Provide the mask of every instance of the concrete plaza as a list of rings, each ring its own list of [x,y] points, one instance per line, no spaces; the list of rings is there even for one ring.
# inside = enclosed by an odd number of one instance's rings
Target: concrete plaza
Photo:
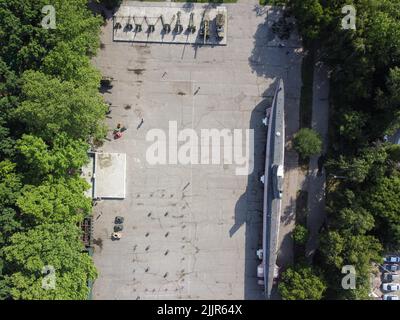
[[[107,121],[110,128],[108,140],[97,152],[126,153],[126,198],[122,200],[105,200],[98,203],[94,212],[95,263],[100,275],[94,284],[93,299],[263,299],[262,287],[257,284],[256,271],[259,263],[255,251],[261,247],[263,186],[259,179],[264,173],[266,129],[262,122],[274,91],[276,78],[284,78],[286,94],[286,141],[298,130],[298,110],[301,80],[300,72],[302,53],[296,34],[282,45],[275,39],[270,28],[273,21],[279,18],[281,12],[268,7],[259,7],[255,1],[227,4],[229,32],[226,46],[210,46],[113,42],[112,18],[103,28],[101,49],[94,62],[104,76],[114,77],[113,88],[104,92],[105,99],[113,105]],[[150,165],[146,160],[146,152],[151,143],[145,140],[147,132],[152,129],[162,129],[168,134],[169,121],[177,121],[179,130],[191,128],[200,133],[200,129],[253,129],[255,138],[254,159],[254,172],[248,176],[236,175],[236,164],[204,165],[184,165],[180,164]],[[289,152],[285,186],[286,190],[283,199],[283,218],[288,219],[294,214],[293,206],[298,188],[296,177],[291,176],[296,158]],[[294,222],[288,220],[280,234],[281,241],[286,248],[279,258],[287,264],[291,258],[290,242],[287,237]],[[122,240],[114,241],[110,240],[114,219],[118,214],[125,217]],[[112,130],[119,122],[127,128],[119,140],[112,139]],[[174,3],[157,3],[131,2],[138,6],[181,6]],[[193,4],[200,9],[210,4]]]

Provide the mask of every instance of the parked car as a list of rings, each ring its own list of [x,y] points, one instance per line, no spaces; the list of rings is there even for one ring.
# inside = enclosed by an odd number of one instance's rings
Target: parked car
[[[399,263],[400,261],[400,256],[397,256],[391,255],[389,256],[388,256],[384,258],[384,262],[389,263]]]
[[[399,297],[396,295],[390,294],[387,294],[383,295],[382,301],[383,300],[399,300]]]
[[[389,273],[387,272],[383,274],[383,278],[385,282],[395,282],[400,280],[400,274]]]
[[[116,216],[115,219],[114,223],[117,224],[123,224],[124,220],[124,217],[120,216]]]
[[[384,264],[383,267],[385,270],[393,272],[400,271],[400,265],[398,264]]]
[[[399,291],[400,289],[400,284],[396,283],[384,283],[382,286],[383,290],[389,292]]]

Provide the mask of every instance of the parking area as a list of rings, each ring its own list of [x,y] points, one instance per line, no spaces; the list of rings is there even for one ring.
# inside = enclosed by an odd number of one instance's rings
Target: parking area
[[[125,200],[101,200],[94,208],[94,260],[100,275],[93,286],[93,299],[263,299],[262,287],[257,284],[257,249],[261,248],[262,224],[263,186],[260,180],[264,170],[266,130],[262,122],[274,91],[276,78],[285,80],[286,100],[286,142],[298,129],[298,109],[301,81],[301,47],[295,34],[283,45],[275,39],[270,29],[272,22],[278,19],[281,13],[268,7],[259,7],[255,1],[226,4],[229,29],[227,46],[208,46],[149,43],[145,44],[113,41],[113,23],[111,18],[103,29],[101,50],[93,60],[104,76],[113,77],[113,88],[104,91],[105,99],[111,103],[111,111],[107,120],[110,130],[106,143],[97,152],[126,153],[126,185]],[[250,175],[236,175],[236,164],[178,164],[150,165],[145,156],[151,142],[146,141],[146,133],[155,128],[168,133],[170,121],[177,123],[178,131],[189,128],[199,133],[204,129],[253,129],[255,141],[254,154],[254,172]],[[111,240],[115,216],[124,216],[121,240]],[[292,194],[283,194],[283,211],[291,210],[297,186]],[[119,123],[126,127],[121,138],[114,140],[112,130]],[[131,2],[138,6],[151,6],[156,4],[141,2]],[[157,3],[157,6],[180,6],[180,4]],[[195,8],[203,9],[207,4],[194,4]],[[283,255],[291,255],[289,246]]]
[[[387,254],[383,259],[383,264],[374,264],[374,271],[371,277],[372,288],[371,297],[378,300],[400,300],[400,254]]]

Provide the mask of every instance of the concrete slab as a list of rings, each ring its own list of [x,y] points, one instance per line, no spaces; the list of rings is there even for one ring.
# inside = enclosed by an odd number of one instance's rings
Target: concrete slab
[[[187,44],[227,45],[228,20],[227,17],[227,10],[225,6],[211,7],[205,4],[201,7],[189,6],[183,3],[179,4],[170,3],[170,6],[161,7],[141,5],[122,5],[113,17],[113,37],[114,41],[140,42]],[[217,14],[222,14],[224,18],[223,28],[224,32],[223,38],[219,38],[217,34],[217,25],[216,18]],[[209,20],[209,37],[205,38],[200,32],[201,26],[204,20]],[[194,30],[189,30],[189,24],[194,26]],[[178,20],[181,30],[178,31],[177,26]],[[169,25],[169,32],[163,27]],[[154,31],[149,31],[151,26]]]
[[[94,198],[122,199],[125,198],[126,190],[126,154],[122,153],[95,153],[95,167]]]

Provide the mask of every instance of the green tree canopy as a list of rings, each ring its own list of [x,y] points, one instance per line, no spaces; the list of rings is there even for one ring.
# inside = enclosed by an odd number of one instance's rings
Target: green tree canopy
[[[22,186],[21,180],[21,176],[16,172],[16,165],[9,160],[5,160],[0,162],[0,207],[4,207],[9,206],[14,204],[19,195],[19,192]]]
[[[352,208],[344,208],[338,212],[338,214],[335,218],[335,226],[343,232],[347,232],[350,234],[365,234],[369,231],[373,229],[375,225],[375,221],[373,215],[364,208],[360,207],[361,208],[350,209]]]
[[[284,300],[319,300],[323,298],[323,295],[327,287],[324,281],[319,277],[315,273],[310,267],[305,267],[301,266],[296,268],[289,268],[284,272],[283,272],[281,280],[278,286],[280,294]]]
[[[29,68],[38,69],[48,51],[55,47],[60,42],[69,42],[73,50],[83,55],[95,55],[99,46],[99,38],[100,26],[102,21],[100,17],[95,17],[89,10],[87,6],[87,0],[52,0],[50,3],[46,0],[15,0],[11,1],[7,0],[0,0],[0,43],[2,44],[0,48],[0,55],[13,70],[20,73]],[[44,15],[41,11],[44,6],[50,4],[54,6],[56,13],[56,29],[46,29],[42,28],[41,23]]]
[[[22,223],[18,220],[15,206],[16,199],[20,196],[20,192],[22,185],[20,175],[16,171],[16,165],[8,160],[0,162],[0,266],[2,258],[2,252],[1,248],[6,244],[12,234],[22,228]],[[1,273],[1,266],[0,268],[0,275]]]
[[[54,137],[53,145],[50,148],[41,138],[31,135],[23,135],[21,139],[17,141],[17,148],[20,158],[20,164],[26,176],[33,182],[37,183],[49,175],[57,177],[63,177],[77,172],[82,166],[88,162],[88,157],[87,152],[90,146],[81,140],[75,140],[68,137],[64,133]]]
[[[293,233],[293,240],[299,244],[304,245],[307,243],[309,237],[309,233],[307,228],[302,225],[299,224],[295,226]]]
[[[338,231],[329,231],[331,232],[325,233],[321,236],[320,249],[324,256],[326,260],[326,264],[334,266],[337,268],[341,268],[343,265],[343,252],[345,249],[345,245],[346,239],[340,235]]]
[[[103,122],[106,108],[98,89],[100,85],[100,75],[90,63],[90,58],[97,52],[100,42],[99,36],[102,19],[92,13],[87,0],[0,0],[0,205],[0,299],[10,298],[19,299],[87,299],[87,280],[95,277],[95,270],[90,258],[86,253],[82,253],[83,247],[76,224],[84,216],[91,212],[90,200],[83,195],[88,185],[79,178],[79,170],[87,160],[88,142],[93,138],[101,139],[105,132]],[[56,269],[57,282],[55,290],[43,290],[41,286],[42,275],[41,268],[46,264],[52,264]],[[42,13],[42,9],[47,4],[55,7],[56,29],[46,29],[40,25],[46,13]]]
[[[363,134],[363,128],[367,121],[366,115],[361,112],[352,110],[354,111],[345,112],[342,117],[341,122],[339,129],[340,134],[346,139],[354,143],[358,143],[364,139]]]
[[[27,71],[22,78],[23,84],[22,89],[23,101],[16,110],[15,115],[21,121],[25,123],[34,134],[48,141],[52,141],[56,135],[64,132],[73,138],[80,138],[84,139],[89,136],[103,135],[104,128],[101,122],[105,115],[106,107],[100,94],[95,94],[88,95],[85,87],[76,87],[73,83],[56,79],[39,72]]]
[[[322,141],[320,136],[314,130],[307,128],[302,128],[294,137],[294,149],[299,153],[302,158],[306,158],[310,156],[315,155],[320,153],[322,149]]]
[[[329,284],[331,297],[337,299],[368,299],[371,261],[381,261],[382,245],[387,250],[400,250],[400,223],[399,219],[400,195],[398,185],[400,152],[398,148],[387,143],[383,143],[384,136],[394,134],[400,127],[400,0],[388,0],[372,1],[362,0],[352,1],[340,0],[336,1],[314,0],[301,1],[289,0],[288,6],[296,19],[307,50],[314,51],[319,59],[329,69],[330,97],[330,116],[329,133],[330,149],[327,154],[326,171],[345,178],[339,179],[331,179],[328,185],[326,201],[328,214],[327,227],[322,231],[319,251],[315,262],[320,265]],[[357,271],[357,290],[344,290],[340,287],[341,267],[346,264],[353,264]],[[350,30],[342,28],[341,22],[345,15],[342,11],[343,5],[352,4],[356,10],[356,30]],[[298,145],[296,150],[305,152]],[[307,147],[308,143],[302,143],[302,147]]]
[[[312,40],[316,39],[319,35],[322,21],[324,17],[323,12],[323,8],[318,0],[304,0],[302,1],[290,1],[291,8],[296,12],[296,14],[302,17],[302,19],[299,19],[299,27],[302,33],[307,40]]]
[[[33,299],[46,300],[50,299],[65,300],[82,300],[87,299],[89,291],[87,284],[88,280],[94,280],[97,275],[92,261],[89,255],[83,251],[84,247],[79,238],[80,234],[78,227],[73,224],[66,223],[60,224],[43,224],[26,232],[14,234],[11,238],[11,244],[4,249],[7,263],[11,265],[17,271],[11,275],[10,280],[12,285],[11,294],[14,299],[20,299],[29,300]],[[46,289],[42,288],[42,282],[45,275],[42,272],[44,266],[52,266],[55,271],[55,289]]]
[[[371,194],[364,196],[373,214],[380,224],[380,228],[387,231],[379,234],[382,236],[386,243],[395,248],[400,249],[400,196],[400,178],[397,174],[396,176],[386,177],[381,180],[373,189]]]
[[[62,81],[69,81],[75,84],[76,87],[84,87],[95,94],[98,90],[101,78],[100,72],[91,65],[89,57],[83,56],[78,52],[73,50],[68,43],[60,42],[44,59],[42,68],[44,72],[49,75],[52,75]]]
[[[35,224],[42,223],[77,223],[83,220],[83,218],[89,214],[91,209],[91,199],[85,196],[84,192],[88,189],[89,185],[82,178],[71,178],[65,181],[59,179],[55,182],[47,181],[43,184],[38,186],[25,185],[22,190],[21,195],[16,202],[22,214]]]

